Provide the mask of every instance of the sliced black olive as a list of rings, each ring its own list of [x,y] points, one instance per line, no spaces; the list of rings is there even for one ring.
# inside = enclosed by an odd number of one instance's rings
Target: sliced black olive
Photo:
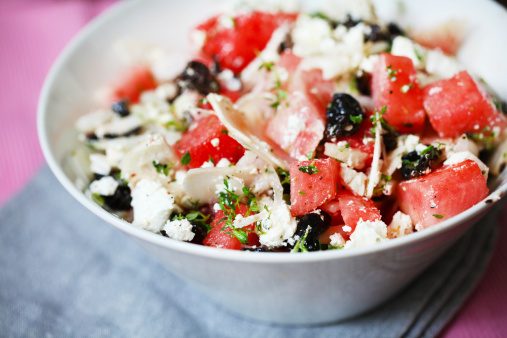
[[[94,141],[98,140],[98,138],[96,134],[94,133],[89,133],[85,135],[85,136],[88,141]]]
[[[356,72],[355,79],[357,87],[357,88],[360,94],[366,96],[371,96],[371,81],[372,77],[371,74],[361,71],[357,73]]]
[[[385,131],[385,129],[384,128],[383,140],[385,147],[386,151],[388,152],[392,151],[397,148],[397,142],[399,134],[397,132]]]
[[[119,185],[115,192],[112,196],[103,196],[104,200],[104,204],[112,210],[119,211],[126,211],[131,209],[131,203],[132,199],[131,194],[131,190],[128,185],[123,183]]]
[[[387,25],[387,29],[390,35],[391,35],[391,39],[392,39],[397,36],[404,36],[406,35],[404,31],[396,24],[392,22]]]
[[[310,213],[300,217],[297,220],[297,226],[295,235],[299,236],[300,240],[304,239],[304,243],[300,243],[309,251],[316,251],[320,250],[320,246],[319,237],[324,231],[326,231],[330,224],[330,216],[323,212],[320,212],[320,214],[316,213]]]
[[[278,48],[278,53],[281,54],[286,50],[289,49],[293,48],[293,42],[290,34],[287,34],[285,38],[280,44]]]
[[[430,145],[424,150],[420,153],[413,151],[406,154],[402,157],[402,161],[401,174],[404,179],[409,179],[417,177],[424,175],[428,173],[435,167],[442,155],[442,150],[436,147]]]
[[[194,237],[191,242],[197,244],[202,244],[202,243],[208,232],[205,226],[199,224],[195,224],[190,221],[192,225],[192,232],[195,234]]]
[[[357,100],[349,94],[343,93],[335,93],[331,102],[326,111],[326,127],[325,136],[326,140],[332,140],[338,137],[340,137],[352,135],[358,131],[365,117],[365,113]]]
[[[242,251],[257,252],[267,252],[271,251],[266,247],[262,246],[254,246],[252,247],[246,247],[242,248]]]
[[[138,127],[136,128],[131,130],[123,134],[110,134],[108,133],[104,135],[104,138],[107,139],[112,139],[122,137],[126,137],[133,136],[138,134],[142,131],[142,127]]]
[[[349,14],[344,22],[340,23],[344,26],[349,29],[354,27],[363,21],[359,19],[355,19]]]
[[[391,43],[395,37],[400,36],[404,36],[405,34],[403,30],[399,26],[394,23],[389,23],[386,28],[382,28],[382,27],[376,24],[369,24],[370,29],[369,33],[365,34],[365,41],[378,42],[383,41]]]
[[[376,42],[384,41],[388,41],[392,40],[390,34],[377,24],[372,24],[368,26],[371,28],[369,32],[365,34],[365,40],[367,41]]]
[[[219,92],[220,89],[219,84],[215,77],[212,73],[207,66],[200,62],[196,61],[190,61],[187,65],[184,71],[180,75],[177,80],[177,84],[182,90],[186,89],[199,91],[198,92],[203,95],[206,95],[210,93],[214,93]]]
[[[121,100],[114,103],[113,104],[111,108],[113,112],[114,112],[119,115],[119,116],[124,117],[128,116],[130,113],[128,105],[129,104],[127,100]]]

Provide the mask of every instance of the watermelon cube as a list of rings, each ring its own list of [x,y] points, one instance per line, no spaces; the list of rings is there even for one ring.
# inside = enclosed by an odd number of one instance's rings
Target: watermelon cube
[[[340,165],[336,160],[328,158],[326,159],[317,159],[308,161],[294,162],[290,165],[290,174],[291,180],[290,184],[291,192],[291,212],[293,216],[301,216],[313,211],[321,206],[328,201],[332,200],[336,197],[339,187],[339,181]]]
[[[431,125],[438,133],[440,137],[456,137],[464,133],[471,132],[481,132],[487,127],[491,128],[498,126],[502,128],[507,125],[505,117],[500,114],[488,101],[487,97],[481,91],[471,76],[465,70],[448,79],[442,80],[433,83],[424,88],[424,106],[428,114]]]
[[[475,161],[468,160],[452,165],[443,167],[427,175],[400,183],[397,190],[398,199],[400,210],[410,216],[418,231],[424,229],[458,214],[466,210],[476,204],[487,196],[489,192],[485,178],[479,166]]]

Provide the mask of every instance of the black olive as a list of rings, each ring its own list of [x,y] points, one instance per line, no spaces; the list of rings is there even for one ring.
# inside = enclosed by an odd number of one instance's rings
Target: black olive
[[[185,69],[179,76],[177,80],[177,84],[182,90],[186,89],[199,91],[198,92],[203,95],[206,95],[210,93],[214,93],[219,92],[220,89],[219,84],[215,77],[212,73],[207,66],[200,62],[196,61],[192,61],[187,64]]]
[[[349,29],[354,27],[363,21],[359,19],[355,19],[349,14],[348,13],[346,20],[340,24],[342,25]]]
[[[285,38],[280,44],[278,48],[278,53],[281,54],[282,54],[285,50],[290,49],[293,47],[293,42],[290,34],[287,34]]]
[[[406,154],[402,157],[402,161],[401,174],[404,179],[409,179],[421,176],[426,174],[430,172],[436,165],[442,154],[442,150],[437,148],[433,146],[428,146],[425,150],[420,153],[413,151]]]
[[[332,140],[338,137],[348,136],[352,135],[358,131],[365,117],[365,113],[357,100],[349,94],[343,93],[335,93],[331,102],[326,111],[326,127],[325,136],[326,140]]]
[[[371,96],[371,81],[372,77],[369,73],[361,71],[361,72],[356,73],[355,78],[356,83],[359,93],[365,96]]]
[[[390,35],[391,35],[391,39],[394,39],[394,37],[399,36],[404,36],[406,35],[404,31],[396,24],[391,22],[387,25],[387,29]]]
[[[112,210],[121,211],[126,211],[131,209],[131,203],[132,199],[131,194],[131,189],[125,184],[120,184],[112,196],[103,196],[104,200],[104,204]]]
[[[385,131],[384,129],[383,139],[384,145],[387,152],[393,151],[393,150],[397,148],[397,142],[399,134],[397,132]]]
[[[94,133],[89,133],[85,135],[85,136],[88,141],[94,141],[98,140],[98,138],[96,134]]]
[[[329,226],[330,222],[330,216],[323,212],[320,212],[320,214],[316,213],[310,213],[300,217],[297,220],[297,226],[295,235],[299,236],[300,239],[305,238],[305,242],[304,245],[308,251],[316,251],[320,250],[320,246],[319,237]]]
[[[211,73],[216,75],[220,73],[222,70],[221,65],[220,65],[218,57],[215,54],[212,59],[212,63],[210,69]]]
[[[104,138],[107,139],[112,139],[122,137],[126,137],[133,136],[138,134],[142,131],[142,127],[138,127],[136,128],[131,130],[123,134],[110,134],[108,133],[104,135]]]
[[[192,225],[192,232],[195,234],[194,237],[191,242],[195,244],[202,244],[202,243],[208,232],[205,226],[204,225],[196,224],[190,221],[190,222]]]
[[[370,26],[369,24],[370,30],[366,35],[365,33],[365,40],[368,41],[375,42],[386,41],[390,41],[391,37],[389,33],[376,24],[371,24]]]
[[[113,104],[111,108],[113,112],[114,112],[119,115],[119,116],[124,117],[128,116],[130,113],[127,100],[121,100],[114,103]]]
[[[404,36],[405,34],[403,30],[397,25],[393,23],[389,23],[386,28],[382,28],[382,27],[376,24],[369,24],[370,29],[369,33],[365,34],[365,41],[378,42],[384,41],[387,42],[392,43],[392,42],[396,36]]]
[[[104,177],[108,175],[104,175],[95,173],[93,174],[94,180],[99,180]]]
[[[266,247],[262,246],[254,246],[252,247],[246,247],[242,248],[242,251],[257,252],[267,252],[271,251]]]

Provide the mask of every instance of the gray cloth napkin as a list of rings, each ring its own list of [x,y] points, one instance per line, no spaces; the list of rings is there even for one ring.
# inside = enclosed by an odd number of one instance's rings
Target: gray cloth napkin
[[[165,337],[353,337],[432,337],[438,334],[459,308],[482,276],[492,252],[496,235],[496,219],[494,211],[468,233],[441,259],[399,295],[382,306],[363,316],[339,323],[321,326],[287,327],[255,322],[237,316],[210,302],[150,257],[134,242],[112,227],[102,222],[74,200],[59,184],[48,169],[44,167],[24,190],[0,209],[0,336],[15,337]]]

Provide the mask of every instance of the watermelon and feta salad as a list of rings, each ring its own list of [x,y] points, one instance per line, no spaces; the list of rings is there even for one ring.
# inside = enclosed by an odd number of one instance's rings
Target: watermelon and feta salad
[[[489,196],[488,179],[501,173],[507,161],[507,140],[505,106],[481,78],[466,70],[444,47],[431,49],[423,46],[396,24],[378,21],[373,7],[366,1],[347,1],[349,8],[333,6],[318,12],[306,13],[293,8],[244,6],[232,9],[202,21],[189,36],[195,52],[174,75],[168,76],[161,65],[162,56],[134,63],[108,85],[107,104],[81,117],[76,124],[83,146],[72,155],[78,161],[75,170],[82,174],[77,183],[90,198],[107,210],[137,227],[175,240],[224,249],[265,252],[302,252],[366,247],[424,230],[467,210]]]

